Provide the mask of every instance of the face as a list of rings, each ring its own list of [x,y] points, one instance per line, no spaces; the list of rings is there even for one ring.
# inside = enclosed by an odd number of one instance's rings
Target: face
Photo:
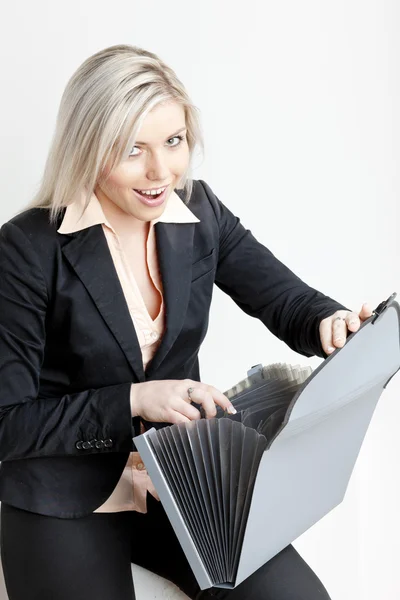
[[[116,216],[129,215],[143,222],[147,222],[157,218],[163,213],[170,195],[187,169],[189,162],[189,150],[186,138],[185,115],[184,109],[181,105],[171,101],[156,107],[147,115],[137,135],[137,141],[127,157],[111,171],[105,182],[100,184],[95,188],[95,192],[100,201],[107,216]]]

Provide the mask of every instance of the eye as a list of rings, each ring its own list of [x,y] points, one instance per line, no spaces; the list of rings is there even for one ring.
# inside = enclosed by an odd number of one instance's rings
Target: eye
[[[136,156],[140,155],[141,151],[137,146],[134,146],[129,153],[129,156]],[[136,150],[137,152],[134,151]]]
[[[175,147],[179,145],[183,141],[184,137],[180,135],[172,137],[168,140],[167,141],[167,145],[170,147]],[[173,143],[169,143],[172,142],[175,140],[175,142]]]

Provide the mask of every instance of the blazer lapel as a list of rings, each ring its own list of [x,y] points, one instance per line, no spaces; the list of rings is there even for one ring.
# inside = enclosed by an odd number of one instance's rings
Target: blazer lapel
[[[194,223],[167,223],[157,222],[155,228],[158,257],[162,281],[165,306],[165,331],[158,350],[146,370],[146,375],[150,377],[160,365],[171,348],[182,328],[186,314],[191,288]]]
[[[62,251],[69,262],[85,286],[102,316],[124,353],[139,381],[145,381],[141,351],[135,330],[123,292],[112,259],[101,225],[97,225],[68,236],[68,242],[63,245]]]

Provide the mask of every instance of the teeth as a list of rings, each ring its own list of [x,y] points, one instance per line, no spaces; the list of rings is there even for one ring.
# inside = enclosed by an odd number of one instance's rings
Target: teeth
[[[137,190],[141,193],[147,195],[154,195],[161,194],[166,188],[166,187],[155,190]]]

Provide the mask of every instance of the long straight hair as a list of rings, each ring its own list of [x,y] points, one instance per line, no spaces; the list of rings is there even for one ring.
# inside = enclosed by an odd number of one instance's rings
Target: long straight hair
[[[141,124],[148,113],[156,106],[164,102],[174,101],[184,106],[187,131],[187,139],[190,156],[189,167],[179,183],[179,187],[184,189],[184,200],[188,201],[192,191],[193,182],[190,175],[194,151],[197,146],[203,151],[203,142],[197,109],[191,101],[184,87],[173,70],[156,55],[135,46],[117,45],[105,49],[88,58],[77,70],[68,82],[62,97],[53,138],[39,189],[29,207],[49,208],[51,220],[55,221],[64,207],[72,203],[82,192],[86,193],[86,207],[96,185],[101,180],[107,164],[109,172],[117,165],[132,146]]]

